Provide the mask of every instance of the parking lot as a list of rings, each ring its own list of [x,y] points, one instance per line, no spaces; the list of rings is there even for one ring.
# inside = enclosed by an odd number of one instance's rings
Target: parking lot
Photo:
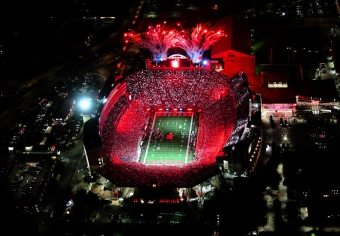
[[[98,90],[97,88],[99,84],[96,78],[90,77],[70,77],[65,79],[54,87],[44,93],[38,98],[36,103],[30,105],[26,111],[17,110],[14,124],[9,127],[4,135],[4,144],[14,149],[19,146],[56,146],[58,150],[63,151],[70,150],[78,136],[83,123],[83,119],[80,115],[81,112],[78,106],[80,100],[85,98],[95,100]]]
[[[14,166],[12,173],[8,181],[11,183],[12,192],[11,192],[14,199],[22,199],[26,202],[35,198],[36,202],[41,202],[45,192],[50,179],[54,174],[54,169],[57,161],[51,160],[47,160],[43,158],[37,164],[33,164],[26,161],[28,157],[21,156],[19,161]]]
[[[69,77],[65,78],[59,83],[48,91],[44,92],[27,110],[23,111],[18,110],[15,122],[6,128],[2,134],[4,148],[8,150],[8,158],[3,159],[0,164],[1,169],[0,178],[6,183],[9,197],[20,205],[25,205],[24,210],[28,212],[39,211],[43,208],[41,204],[49,184],[52,177],[59,180],[60,176],[55,176],[55,169],[57,162],[57,158],[61,161],[64,156],[69,162],[75,158],[70,151],[75,148],[81,153],[82,147],[79,148],[78,142],[82,139],[83,113],[77,106],[79,101],[85,97],[93,99],[94,105],[98,87],[102,86],[97,78],[80,76],[78,77]],[[33,206],[38,209],[32,209]],[[96,109],[95,105],[92,109]]]

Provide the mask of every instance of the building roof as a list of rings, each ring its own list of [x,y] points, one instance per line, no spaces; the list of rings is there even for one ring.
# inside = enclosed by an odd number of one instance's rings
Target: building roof
[[[101,158],[100,152],[101,148],[100,147],[96,147],[89,150],[86,150],[86,152],[88,163],[91,169],[91,171],[98,169],[100,166],[99,161]],[[101,163],[101,165],[104,165],[104,163]]]
[[[303,79],[302,72],[302,66],[299,64],[261,64],[260,66],[261,74],[269,76],[272,79],[276,79],[272,76],[280,76],[278,79],[284,79],[284,75],[285,76],[289,75],[289,81],[295,83],[295,81]],[[287,81],[277,81],[277,80],[274,82],[289,82]],[[279,74],[282,74],[281,77]]]
[[[101,140],[99,135],[98,120],[99,119],[92,118],[90,119],[84,123],[83,135],[83,139],[84,145],[87,150],[89,150],[93,148],[101,147],[102,145]]]
[[[227,50],[225,51],[218,53],[220,54],[215,54],[215,58],[222,58],[224,65],[224,67],[222,73],[230,77],[239,72],[242,71],[249,76],[253,76],[255,73],[255,56],[251,55],[249,55],[232,50]]]
[[[287,72],[262,72],[264,81],[265,83],[268,82],[291,82],[291,73]]]
[[[217,58],[216,54],[217,55],[224,52],[230,50],[234,50],[246,54],[251,55],[251,39],[250,34],[251,34],[249,22],[234,16],[229,16],[222,19],[215,24],[214,28],[216,29],[223,28],[225,33],[228,37],[223,37],[218,41],[213,44],[212,48],[211,57],[213,58]]]
[[[250,58],[254,58],[255,60],[255,56],[248,54],[243,53],[230,49],[228,50],[224,50],[219,52],[215,52],[215,54],[210,57],[215,58],[223,58],[225,62],[226,61],[233,60],[239,57],[242,58],[243,57]]]
[[[330,80],[299,80],[297,83],[296,94],[308,97],[320,98],[337,99],[338,99],[338,93],[336,89],[335,83],[333,79],[328,79]]]
[[[262,88],[262,102],[263,104],[282,103],[296,103],[296,99],[294,89],[294,88],[289,87],[291,88]]]

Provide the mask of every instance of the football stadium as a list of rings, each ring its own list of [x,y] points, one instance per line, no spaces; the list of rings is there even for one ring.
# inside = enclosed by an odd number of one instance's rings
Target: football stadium
[[[247,124],[249,112],[249,92],[246,77],[241,71],[230,78],[216,71],[200,67],[176,68],[156,67],[138,71],[128,76],[113,88],[100,114],[99,130],[105,155],[110,156],[110,162],[97,171],[118,186],[155,186],[178,187],[192,187],[221,172],[216,163],[216,157],[222,154],[223,147],[233,146],[237,143]]]
[[[111,160],[97,171],[117,186],[139,187],[137,186],[192,187],[220,173],[220,169],[216,163],[216,157],[223,154],[222,149],[236,144],[247,125],[249,110],[249,89],[246,77],[242,71],[230,78],[216,71],[211,67],[211,63],[203,59],[203,53],[209,49],[213,43],[226,36],[222,28],[218,29],[206,29],[201,23],[191,30],[185,30],[178,24],[179,29],[166,29],[165,25],[149,26],[147,32],[142,34],[136,34],[130,29],[129,33],[124,33],[125,42],[131,41],[139,47],[149,50],[153,56],[146,60],[146,69],[138,70],[126,76],[115,85],[101,111],[99,123],[99,129],[103,154]],[[173,54],[168,51],[172,48],[178,48],[182,50]]]

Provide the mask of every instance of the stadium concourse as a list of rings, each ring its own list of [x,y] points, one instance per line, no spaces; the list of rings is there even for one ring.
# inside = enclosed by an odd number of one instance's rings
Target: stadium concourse
[[[100,117],[99,129],[104,151],[110,158],[111,162],[97,171],[118,186],[146,186],[191,187],[219,173],[219,169],[216,163],[216,157],[221,154],[222,148],[236,144],[247,124],[249,111],[249,91],[246,77],[242,72],[235,74],[232,79],[212,70],[192,69],[163,69],[141,70],[129,76],[111,91]],[[169,135],[182,136],[183,153],[187,153],[183,162],[164,162],[163,156],[160,162],[146,162],[147,151],[151,150],[155,156],[159,142],[172,142],[166,139]],[[175,126],[176,121],[172,120],[174,127],[168,129],[157,127],[158,119],[165,121],[165,117],[182,117],[190,112],[190,125],[189,130],[183,130],[183,124]],[[168,154],[164,153],[166,161],[172,154],[171,150]],[[187,157],[192,150],[192,159]],[[155,138],[157,132],[162,133]],[[195,129],[194,116],[197,124]],[[161,112],[161,117],[155,116]]]

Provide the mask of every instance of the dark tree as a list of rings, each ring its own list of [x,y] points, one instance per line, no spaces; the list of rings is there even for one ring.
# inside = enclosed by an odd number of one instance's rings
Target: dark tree
[[[289,218],[292,219],[296,219],[296,218],[298,214],[298,206],[296,202],[291,201],[286,203],[286,212]]]

